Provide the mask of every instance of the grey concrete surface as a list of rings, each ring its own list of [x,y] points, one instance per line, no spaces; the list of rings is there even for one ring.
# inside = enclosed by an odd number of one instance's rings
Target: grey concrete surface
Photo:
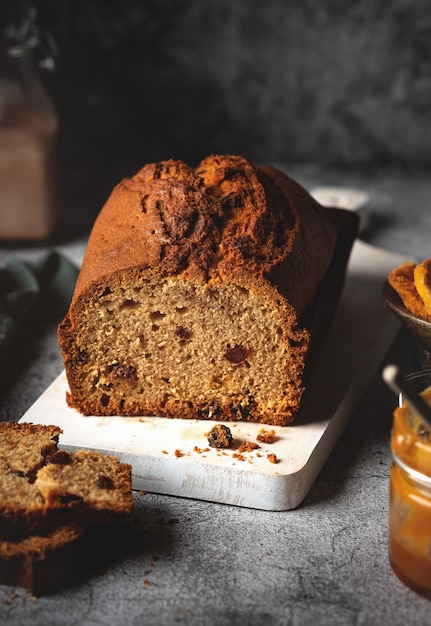
[[[0,585],[0,624],[41,626],[164,625],[174,624],[228,626],[232,625],[321,626],[424,626],[430,623],[430,603],[405,587],[392,573],[387,556],[387,527],[390,456],[389,439],[395,398],[382,382],[378,371],[302,506],[292,511],[274,513],[160,495],[135,493],[136,507],[131,527],[130,548],[107,568],[56,595],[34,599],[27,592]],[[362,237],[368,242],[420,259],[430,257],[431,181],[426,175],[390,170],[346,171],[310,166],[288,171],[309,188],[318,184],[353,186],[367,191],[371,194],[369,227]],[[56,340],[56,319],[37,319],[17,343],[3,376],[0,404],[0,420],[18,419],[63,368]],[[396,339],[383,362],[395,362],[410,370],[418,367],[413,341],[402,332]],[[64,239],[55,247],[79,262],[85,246],[85,237]],[[24,258],[39,255],[42,250],[18,248],[0,251],[1,263],[10,252]]]

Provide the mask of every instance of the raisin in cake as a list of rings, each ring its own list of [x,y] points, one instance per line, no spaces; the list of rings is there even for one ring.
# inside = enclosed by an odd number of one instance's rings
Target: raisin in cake
[[[320,341],[331,319],[324,313],[321,324],[316,323],[316,311],[324,312],[321,303],[326,291],[332,294],[326,301],[326,312],[334,310],[351,246],[357,230],[357,217],[345,211],[321,207],[301,186],[272,166],[256,166],[239,156],[209,156],[195,170],[179,160],[147,165],[131,178],[121,181],[114,189],[94,224],[70,308],[58,331],[70,390],[68,403],[86,415],[156,415],[169,417],[252,421],[285,426],[296,416],[304,389],[304,373],[312,345]]]

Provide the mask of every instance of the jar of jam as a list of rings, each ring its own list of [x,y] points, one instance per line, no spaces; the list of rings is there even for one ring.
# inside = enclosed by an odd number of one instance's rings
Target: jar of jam
[[[417,592],[431,599],[431,430],[415,412],[400,398],[400,405],[394,412],[393,428],[391,438],[391,448],[393,456],[390,478],[389,541],[389,556],[391,565],[395,573],[404,583]],[[431,405],[431,370],[428,370],[407,376],[427,402]]]

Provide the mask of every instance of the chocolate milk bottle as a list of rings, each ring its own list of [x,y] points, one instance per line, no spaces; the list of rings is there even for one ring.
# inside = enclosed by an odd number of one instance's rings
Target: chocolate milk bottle
[[[56,186],[55,157],[58,122],[56,113],[39,79],[36,57],[41,45],[41,37],[35,21],[36,13],[32,5],[23,0],[1,0],[0,15],[0,240],[43,240],[51,235],[56,225],[58,212]],[[45,66],[54,61],[48,57],[44,57]]]

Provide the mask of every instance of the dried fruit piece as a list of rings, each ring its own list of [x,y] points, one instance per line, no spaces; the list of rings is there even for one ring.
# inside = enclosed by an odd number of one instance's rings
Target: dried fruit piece
[[[60,449],[62,450],[58,450],[48,459],[50,463],[58,465],[68,465],[72,463],[72,456],[65,450]]]
[[[242,345],[236,345],[232,348],[228,343],[226,350],[223,357],[233,364],[238,364],[243,362],[247,360],[250,354],[250,351]]]
[[[98,478],[96,482],[97,487],[104,489],[109,490],[114,488],[114,484],[112,479],[108,476],[101,474]]]
[[[427,259],[415,267],[414,272],[414,283],[417,291],[420,296],[429,315],[431,315],[431,259]]]
[[[185,340],[189,340],[192,338],[193,334],[191,330],[184,326],[180,325],[176,328],[175,333],[180,339]]]
[[[136,382],[137,378],[137,372],[135,367],[131,365],[126,365],[118,363],[114,363],[109,367],[110,377],[116,380],[123,380],[130,383]]]
[[[232,445],[233,439],[230,429],[226,426],[222,424],[216,424],[209,432],[207,436],[208,443],[211,447],[220,448],[227,448]]]

